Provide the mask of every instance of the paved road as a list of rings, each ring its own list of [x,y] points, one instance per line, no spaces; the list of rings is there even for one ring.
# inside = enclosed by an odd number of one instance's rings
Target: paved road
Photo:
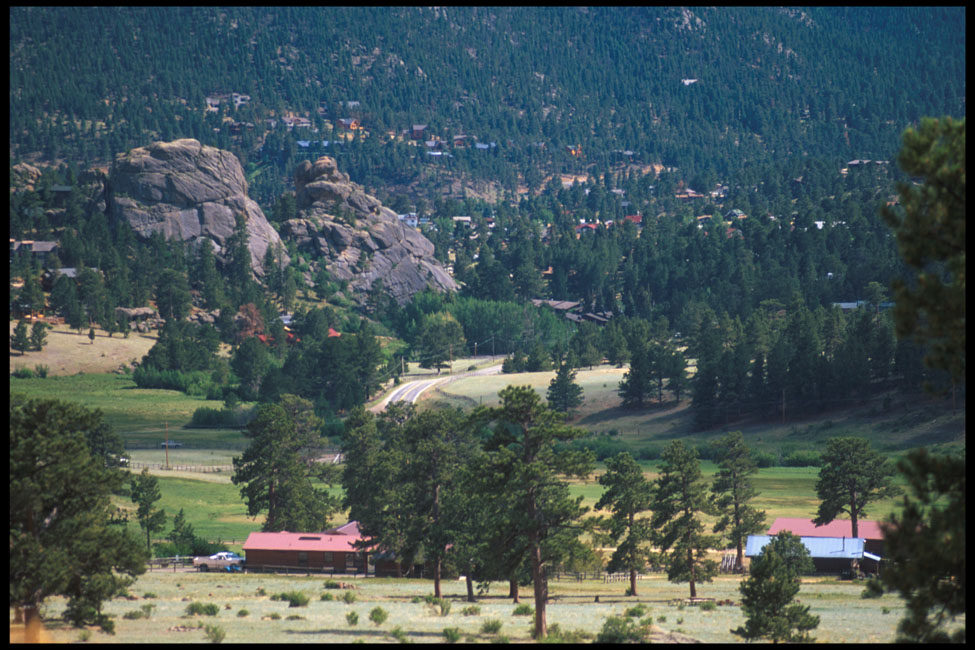
[[[404,401],[415,403],[424,392],[435,386],[466,377],[474,376],[493,375],[501,373],[501,363],[486,368],[453,375],[440,376],[435,378],[411,381],[398,386],[379,403],[369,409],[377,413],[383,411],[388,403]]]

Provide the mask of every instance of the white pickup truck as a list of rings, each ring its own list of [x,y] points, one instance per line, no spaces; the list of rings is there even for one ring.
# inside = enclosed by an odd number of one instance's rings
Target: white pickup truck
[[[235,553],[227,551],[223,551],[207,557],[195,557],[193,560],[193,566],[203,573],[211,570],[234,571],[242,571],[245,560]]]

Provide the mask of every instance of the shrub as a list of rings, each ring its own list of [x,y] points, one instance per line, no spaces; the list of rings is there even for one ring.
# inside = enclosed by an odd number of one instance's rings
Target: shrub
[[[91,630],[84,629],[79,632],[78,641],[82,642],[86,642],[90,640],[91,636]]]
[[[347,623],[351,626],[356,626],[358,622],[359,618],[358,614],[353,611],[349,611],[346,616]]]
[[[134,610],[123,613],[123,618],[127,620],[133,620],[140,619],[144,617],[144,613],[140,610]]]
[[[267,616],[272,620],[278,620],[281,618],[280,614],[276,612],[272,612]]]
[[[389,633],[393,638],[402,643],[407,643],[408,639],[407,640],[406,632],[399,626],[395,627]]]
[[[644,605],[640,604],[636,606],[628,609],[624,613],[624,617],[635,618],[640,618],[644,616],[647,611]]]
[[[473,605],[464,608],[461,612],[464,616],[480,615],[481,611],[478,606]]]
[[[216,616],[220,610],[219,606],[214,603],[202,603],[194,601],[189,604],[186,609],[186,613],[190,616],[199,615]]]
[[[43,364],[36,364],[35,367],[35,375],[39,378],[47,378],[49,371],[49,367]]]
[[[351,591],[346,591],[343,595],[342,599],[345,603],[350,604],[356,602],[356,594]]]
[[[143,596],[144,599],[150,599],[157,598],[157,595],[153,592],[145,592]]]
[[[370,611],[369,617],[372,622],[378,626],[385,622],[388,617],[388,613],[382,608],[377,606]]]
[[[12,373],[14,377],[20,379],[29,379],[34,377],[33,371],[25,367],[19,367]]]
[[[237,617],[241,618],[249,616],[250,612],[246,609],[242,609],[237,612]]]
[[[222,627],[215,625],[207,625],[204,627],[206,639],[212,643],[220,643],[224,640],[226,633]]]
[[[767,452],[754,452],[753,456],[758,468],[767,468],[775,466],[777,461],[776,456]]]
[[[446,616],[450,613],[451,604],[448,600],[431,596],[426,596],[424,600],[441,616]]]
[[[324,584],[324,589],[337,589],[341,588],[340,583],[334,580],[326,580]]]
[[[485,621],[480,628],[480,632],[483,634],[497,634],[500,630],[503,624],[502,621],[495,619],[490,619],[492,620]]]
[[[699,609],[703,611],[711,611],[715,610],[717,606],[715,602],[711,601],[705,601],[700,603]]]
[[[305,620],[305,617],[295,614],[293,614],[286,617],[286,620]]]
[[[795,451],[786,456],[783,462],[786,467],[821,467],[822,461],[820,454],[814,451],[807,450]]]
[[[322,601],[332,601],[333,599],[333,595],[329,593],[322,593],[320,599]]]
[[[143,614],[143,617],[147,619],[151,617],[152,611],[156,608],[155,604],[148,603],[141,606],[141,610]]]
[[[517,616],[531,616],[535,613],[532,607],[525,602],[514,609],[512,615]]]
[[[640,642],[644,639],[647,631],[645,626],[637,623],[629,618],[625,618],[610,616],[604,623],[600,631],[595,640],[595,643],[617,643]]]
[[[592,635],[580,630],[562,630],[559,625],[554,623],[549,626],[547,635],[542,642],[547,643],[572,644],[580,644],[592,639]]]
[[[301,592],[294,591],[277,594],[276,598],[272,596],[272,599],[275,599],[289,602],[289,607],[303,607],[308,605],[309,600],[309,596]]]
[[[459,641],[461,637],[461,631],[457,628],[443,628],[443,635],[448,643],[455,643]]]

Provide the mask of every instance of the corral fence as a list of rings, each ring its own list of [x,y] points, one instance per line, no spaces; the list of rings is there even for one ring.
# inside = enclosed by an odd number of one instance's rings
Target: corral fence
[[[168,466],[164,463],[150,463],[135,461],[130,461],[127,466],[132,469],[155,469],[173,471],[195,472],[202,473],[217,473],[233,471],[233,465],[199,465],[169,464]]]
[[[162,570],[171,569],[175,572],[177,568],[183,568],[192,567],[193,563],[193,558],[189,556],[177,556],[166,558],[153,558],[148,561],[148,568],[150,571],[155,570]]]
[[[556,570],[553,576],[556,581],[567,580],[581,582],[587,580],[601,580],[605,582],[629,581],[629,572],[617,573],[610,573],[599,570],[575,572],[575,571]],[[665,571],[665,567],[651,566],[637,573],[637,580],[642,579],[644,575],[651,573],[661,573]]]

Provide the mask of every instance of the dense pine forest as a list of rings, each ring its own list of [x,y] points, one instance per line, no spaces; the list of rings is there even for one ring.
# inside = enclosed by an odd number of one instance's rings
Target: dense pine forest
[[[41,270],[25,257],[11,257],[12,276],[26,280],[11,296],[11,310],[47,304],[80,328],[96,323],[113,332],[115,308],[159,304],[219,308],[226,318],[211,328],[169,327],[143,365],[140,381],[209,395],[273,401],[285,391],[303,395],[328,416],[360,404],[399,367],[399,356],[437,364],[445,347],[511,355],[511,370],[551,368],[552,358],[581,366],[605,360],[631,368],[620,390],[624,405],[641,408],[670,399],[692,399],[699,427],[711,427],[746,418],[796,415],[919,390],[924,381],[946,381],[922,365],[923,348],[894,334],[888,287],[907,272],[880,208],[897,209],[901,134],[925,116],[965,116],[964,9],[898,8],[270,8],[33,8],[10,9],[10,164],[36,164],[43,172],[31,189],[10,192],[10,238],[60,241],[55,267],[78,268],[77,281],[63,278],[39,296]],[[189,138],[233,152],[243,163],[251,193],[273,225],[295,216],[293,170],[300,161],[326,155],[395,211],[425,216],[423,229],[463,287],[457,295],[419,294],[410,305],[395,305],[377,291],[364,310],[353,310],[328,276],[308,277],[308,261],[291,249],[291,264],[262,283],[216,264],[211,255],[160,240],[138,241],[84,189],[90,167],[107,168],[116,154],[153,141]],[[225,315],[245,311],[266,325],[278,345],[260,346]],[[531,300],[575,301],[596,318],[574,324]],[[277,314],[295,311],[293,330],[302,343],[288,347]],[[221,339],[235,347],[229,366],[214,354]],[[380,350],[377,335],[394,337],[403,343]],[[301,375],[310,381],[291,387],[287,378]],[[329,338],[329,327],[348,335]]]

